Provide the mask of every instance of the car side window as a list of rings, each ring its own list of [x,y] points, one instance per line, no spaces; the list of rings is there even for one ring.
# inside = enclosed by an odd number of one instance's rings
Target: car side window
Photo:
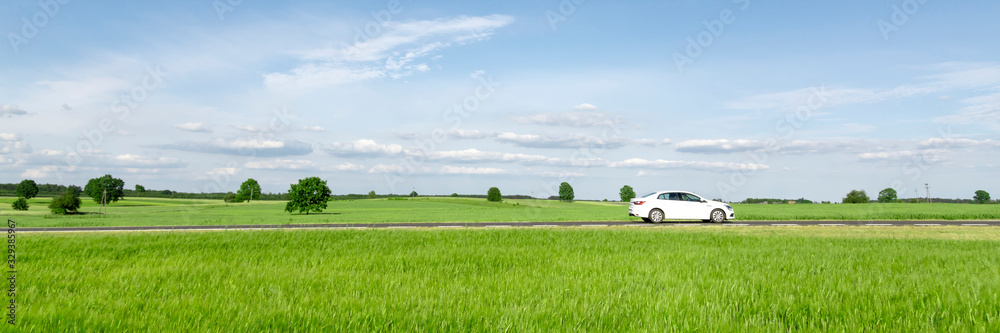
[[[698,202],[702,201],[699,198],[693,195],[684,193],[686,194],[683,194],[684,198],[687,201]]]
[[[658,196],[658,199],[662,200],[666,200],[668,199],[667,195],[668,195],[667,193],[663,193]]]
[[[669,200],[681,200],[679,193],[669,193]]]

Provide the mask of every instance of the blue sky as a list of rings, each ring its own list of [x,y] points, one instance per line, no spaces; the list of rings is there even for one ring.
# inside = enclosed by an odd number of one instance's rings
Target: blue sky
[[[779,197],[837,201],[853,188],[872,194],[891,186],[906,198],[929,182],[934,197],[970,198],[975,190],[1000,191],[1000,83],[999,2],[879,1],[801,2],[781,1],[513,1],[493,3],[394,1],[321,2],[317,1],[263,2],[259,1],[53,2],[18,1],[0,8],[7,43],[0,48],[0,183],[30,178],[42,183],[78,184],[107,173],[147,188],[194,192],[235,191],[243,180],[255,177],[267,192],[285,192],[289,184],[311,175],[326,179],[335,193],[483,193],[493,185],[506,194],[553,195],[561,181],[570,181],[580,199],[616,199],[619,188],[627,183],[640,192],[668,189],[690,190],[714,198]]]

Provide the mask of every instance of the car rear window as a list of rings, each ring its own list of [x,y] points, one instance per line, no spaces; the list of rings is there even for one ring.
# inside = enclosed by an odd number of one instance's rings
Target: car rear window
[[[650,193],[642,196],[639,198],[644,198],[652,196],[656,194],[656,192],[652,192],[654,193]]]

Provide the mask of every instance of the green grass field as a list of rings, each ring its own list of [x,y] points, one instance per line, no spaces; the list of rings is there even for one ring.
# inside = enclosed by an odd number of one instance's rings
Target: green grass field
[[[218,200],[204,200],[129,198],[109,206],[107,214],[96,214],[98,207],[91,201],[85,201],[81,211],[88,214],[64,216],[52,215],[47,208],[49,198],[36,198],[31,200],[31,210],[20,213],[9,208],[14,198],[0,198],[0,216],[14,217],[22,227],[134,226],[173,225],[231,225],[264,224],[432,222],[605,221],[639,221],[634,217],[627,217],[627,203],[578,201],[570,203],[546,200],[508,200],[502,203],[491,203],[482,199],[425,197],[403,200],[373,200],[331,201],[325,213],[304,215],[290,214],[284,211],[284,202],[272,201],[259,201],[247,204],[227,204]],[[812,204],[784,205],[734,205],[739,220],[954,220],[1000,219],[1000,205],[944,204],[901,204],[820,205]]]
[[[61,332],[78,331],[523,331],[837,331],[922,331],[997,332],[1000,325],[1000,228],[953,227],[929,228],[737,228],[707,227],[694,229],[598,228],[413,230],[336,230],[27,234],[18,235],[18,325],[14,328],[4,324],[2,330]]]

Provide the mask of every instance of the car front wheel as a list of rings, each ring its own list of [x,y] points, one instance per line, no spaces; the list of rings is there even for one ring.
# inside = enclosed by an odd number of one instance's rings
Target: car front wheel
[[[712,211],[710,216],[710,220],[715,223],[720,223],[724,222],[726,217],[724,212],[720,209],[717,209]]]
[[[650,212],[649,216],[649,220],[653,223],[660,223],[663,221],[664,217],[664,212],[659,209],[654,209]]]

